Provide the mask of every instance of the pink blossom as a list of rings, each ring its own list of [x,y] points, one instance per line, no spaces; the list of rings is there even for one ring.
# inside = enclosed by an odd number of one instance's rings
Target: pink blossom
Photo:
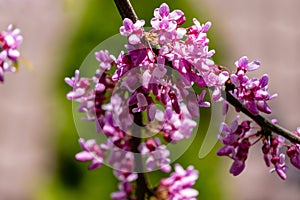
[[[143,34],[143,27],[145,23],[145,21],[143,20],[137,20],[134,24],[131,19],[125,18],[123,21],[123,26],[120,27],[120,34],[128,37],[128,40],[129,44],[135,45],[140,43],[141,42],[141,38]]]
[[[177,38],[180,39],[184,36],[186,30],[179,28],[177,30],[177,26],[183,24],[185,21],[185,17],[183,12],[179,10],[172,11],[171,14],[169,8],[167,4],[163,3],[160,7],[154,10],[154,18],[151,19],[151,24],[153,28],[154,29],[158,31],[159,42],[162,44],[168,43]]]
[[[103,148],[99,145],[97,145],[95,140],[91,139],[86,141],[85,140],[81,138],[80,140],[79,138],[79,142],[83,150],[82,152],[76,154],[76,159],[82,162],[91,161],[91,163],[89,167],[89,170],[92,170],[101,167],[104,161],[105,157],[105,152]]]
[[[153,139],[149,139],[145,142],[147,143],[143,143],[139,146],[141,154],[147,157],[146,163],[146,167],[148,171],[153,171],[157,169],[159,169],[165,173],[170,172],[171,169],[169,156],[170,154],[169,150],[167,149],[165,145],[162,145],[159,139],[155,137],[154,141]]]
[[[7,30],[1,32],[0,35],[0,82],[4,82],[4,73],[8,73],[15,72],[17,69],[17,63],[20,56],[20,51],[19,53],[18,49],[21,44],[23,40],[23,38],[21,34],[19,29],[14,29],[12,25],[9,25],[7,29]]]
[[[198,191],[192,188],[191,188],[195,183],[198,178],[198,171],[194,170],[194,167],[192,166],[187,167],[185,171],[179,164],[175,164],[175,172],[173,172],[170,176],[170,177],[162,179],[160,185],[158,189],[167,187],[168,193],[168,199],[185,200],[196,200],[196,199],[198,195]]]
[[[109,54],[110,53],[106,50],[100,50],[100,51],[95,53],[95,55],[96,59],[100,62],[100,66],[99,64],[100,69],[104,70],[107,71],[105,70],[110,70],[111,67],[113,62],[116,60],[114,56]]]
[[[244,170],[245,166],[245,162],[248,156],[248,152],[250,147],[251,147],[251,144],[248,137],[251,132],[250,122],[248,121],[243,121],[240,125],[238,122],[239,116],[232,122],[230,127],[225,123],[221,123],[220,129],[221,135],[219,135],[219,139],[222,141],[225,146],[218,150],[217,155],[222,156],[227,156],[234,160],[229,172],[235,176],[239,174]]]

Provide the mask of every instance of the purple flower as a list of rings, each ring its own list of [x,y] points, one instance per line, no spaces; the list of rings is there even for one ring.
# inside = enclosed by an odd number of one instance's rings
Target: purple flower
[[[272,172],[277,172],[280,178],[285,180],[286,179],[286,175],[285,172],[287,171],[287,167],[285,164],[285,155],[281,153],[280,154],[280,149],[285,145],[284,142],[285,139],[281,136],[275,137],[276,136],[271,136],[273,137],[269,140],[264,140],[263,143],[262,151],[264,155],[264,159],[266,164],[268,167],[272,164],[273,164],[274,168],[269,171]]]
[[[283,154],[278,155],[280,156],[276,156],[272,157],[271,161],[274,166],[274,168],[270,170],[271,173],[275,171],[276,171],[280,178],[284,180],[286,179],[286,175],[285,173],[287,169],[287,167],[285,163],[285,155]]]
[[[152,63],[154,62],[153,53],[150,49],[141,47],[140,49],[136,49],[128,51],[127,55],[122,52],[120,53],[118,59],[116,60],[117,68],[112,77],[112,81],[117,81],[121,79],[126,73],[135,68],[141,66],[149,66],[151,62]]]
[[[0,34],[0,41],[2,44],[1,43],[1,48],[5,50],[13,50],[17,49],[20,45],[22,43],[23,39],[22,35],[20,34],[20,30],[18,29],[14,29],[12,25],[10,24],[7,29],[6,31],[2,31]],[[17,59],[14,56],[10,57],[8,53],[8,57],[9,57],[13,60]]]
[[[214,102],[218,101],[223,100],[222,96],[222,88],[229,77],[229,73],[226,71],[224,71],[217,75],[216,74],[212,72],[207,76],[206,83],[208,87],[213,87],[214,89],[212,94],[212,98]]]
[[[148,119],[150,122],[154,120],[156,113],[156,106],[153,101],[151,97],[146,94],[144,94],[141,92],[134,92],[130,99],[129,100],[129,105],[131,106],[135,105],[138,107],[134,107],[132,110],[133,113],[141,112],[146,110]],[[145,93],[147,92],[145,91],[144,91]],[[146,95],[148,96],[145,96]]]
[[[107,50],[100,50],[100,51],[95,53],[95,55],[96,59],[100,62],[100,66],[99,64],[100,69],[107,71],[110,70],[112,64],[116,59],[112,54],[111,56]]]
[[[131,182],[135,181],[137,179],[138,175],[135,173],[123,172],[118,170],[114,170],[114,174],[117,179],[121,181],[118,185],[119,191],[115,192],[114,191],[111,195],[111,198],[115,200],[131,200],[135,199],[130,197],[133,195],[134,188],[134,186]]]
[[[79,70],[76,70],[75,73],[74,77],[70,78],[65,78],[65,82],[74,89],[67,94],[67,99],[72,100],[76,100],[80,102],[82,97],[86,94],[87,91],[90,87],[90,83],[88,79],[86,78],[80,78],[79,80],[79,74],[80,74]]]
[[[205,24],[201,25],[199,21],[195,18],[193,19],[194,25],[188,28],[188,35],[189,37],[193,37],[193,39],[200,41],[198,40],[206,41],[206,33],[209,29],[211,26],[211,22],[206,22]]]
[[[126,149],[126,147],[130,147],[129,145],[130,143],[125,144],[122,149],[118,147],[114,141],[111,141],[115,139],[114,138],[110,138],[106,143],[104,146],[104,148],[110,151],[111,151],[111,153],[108,162],[114,169],[120,171],[124,173],[133,173],[134,169],[134,153],[130,151],[127,151],[131,149]],[[123,141],[123,143],[125,142],[127,141]]]
[[[243,121],[240,125],[238,122],[239,116],[232,122],[230,127],[226,124],[221,122],[220,131],[223,135],[219,135],[219,139],[222,141],[225,146],[218,150],[217,155],[222,156],[227,156],[234,160],[229,172],[235,176],[238,175],[244,170],[245,166],[245,162],[248,156],[248,152],[250,147],[251,147],[251,144],[248,137],[251,132],[250,122],[248,121]]]
[[[198,191],[192,188],[191,188],[195,183],[198,178],[198,171],[194,170],[194,166],[190,166],[185,170],[178,164],[176,164],[174,168],[175,168],[175,172],[173,172],[170,176],[170,177],[162,179],[158,188],[158,192],[161,188],[162,190],[166,188],[168,192],[168,198],[166,199],[183,200],[196,200],[196,199],[198,195]]]
[[[141,38],[143,34],[143,27],[145,23],[145,21],[143,20],[137,20],[134,24],[131,19],[125,18],[123,21],[123,26],[120,27],[120,34],[128,37],[128,40],[129,44],[135,45],[140,43],[141,42]]]
[[[161,115],[164,117],[160,117],[161,112],[157,110],[157,114],[156,118],[163,123],[163,127],[161,131],[164,133],[164,137],[167,142],[174,142],[182,140],[185,138],[189,138],[193,129],[196,127],[197,123],[193,120],[192,121],[192,117],[187,108],[184,104],[180,104],[181,113],[177,114],[176,112],[172,111],[171,106],[172,105],[168,104],[164,114]]]
[[[185,17],[183,12],[179,10],[174,10],[174,11],[170,13],[170,10],[168,5],[164,3],[160,6],[161,7],[154,10],[154,18],[151,19],[151,24],[153,28],[154,29],[158,31],[158,36],[160,44],[164,44],[173,40],[177,38],[180,39],[184,36],[186,32],[184,29],[180,28],[177,29],[177,26],[183,24],[185,21]]]
[[[242,57],[236,63],[238,69],[236,73],[231,75],[230,79],[236,88],[233,93],[240,100],[244,103],[246,107],[252,114],[257,115],[260,111],[269,114],[272,112],[271,109],[267,103],[267,101],[271,100],[277,96],[277,94],[270,95],[268,88],[269,77],[265,74],[259,79],[255,78],[249,79],[245,74],[249,69],[249,71],[257,69],[260,65],[258,61],[254,61],[248,64],[248,57]]]
[[[258,61],[253,61],[249,63],[248,58],[247,56],[245,56],[241,57],[238,61],[237,60],[235,64],[238,69],[238,70],[242,70],[246,72],[247,71],[253,71],[259,68],[260,66],[260,62]]]
[[[170,172],[171,169],[169,156],[170,154],[169,150],[167,150],[166,146],[161,144],[161,143],[158,137],[154,139],[149,139],[145,142],[147,143],[142,143],[139,148],[140,148],[140,151],[143,156],[147,156],[146,165],[147,170],[149,171],[153,171],[157,168],[166,173]]]
[[[75,156],[77,160],[82,162],[91,161],[91,163],[89,167],[89,170],[92,170],[101,167],[104,161],[105,157],[105,151],[100,145],[96,144],[96,141],[92,139],[86,141],[80,137],[79,142],[83,150],[82,152],[76,154],[76,156]]]
[[[162,3],[160,7],[155,9],[154,12],[154,18],[151,19],[151,24],[153,28],[157,30],[162,29],[170,31],[174,30],[177,26],[183,24],[185,21],[185,17],[183,12],[179,10],[174,10],[174,11],[170,13],[170,11],[169,7],[166,3]]]
[[[16,64],[20,55],[20,53],[17,48],[19,47],[23,40],[23,38],[21,34],[19,29],[14,29],[12,25],[9,25],[6,31],[2,31],[0,34],[0,82],[4,82],[4,73],[9,73],[14,72],[18,69]]]

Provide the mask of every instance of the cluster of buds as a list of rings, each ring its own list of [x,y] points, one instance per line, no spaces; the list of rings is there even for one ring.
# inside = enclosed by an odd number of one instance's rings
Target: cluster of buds
[[[18,49],[23,40],[23,38],[21,34],[19,29],[14,29],[12,25],[9,25],[7,30],[1,32],[0,35],[0,82],[4,82],[4,74],[6,73],[15,72],[17,69],[18,64],[18,60],[20,56],[20,51],[19,53]]]

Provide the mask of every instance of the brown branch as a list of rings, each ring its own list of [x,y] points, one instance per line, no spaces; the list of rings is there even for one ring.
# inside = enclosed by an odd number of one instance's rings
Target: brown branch
[[[300,138],[290,131],[278,125],[271,122],[262,116],[260,115],[254,115],[250,112],[248,110],[245,106],[228,91],[224,91],[226,92],[223,92],[223,96],[230,104],[255,121],[262,129],[263,130],[262,133],[269,133],[274,132],[284,137],[292,142],[294,142],[300,144]]]
[[[143,162],[142,157],[138,149],[138,148],[141,143],[141,127],[144,127],[143,122],[142,113],[138,112],[139,113],[133,113],[134,119],[134,124],[138,127],[133,128],[132,133],[132,137],[131,141],[133,145],[131,148],[132,152],[136,153],[135,154],[135,158],[134,156],[135,162],[135,170],[139,172],[143,171]],[[147,180],[144,173],[138,173],[138,177],[136,181],[136,192],[135,190],[137,200],[144,200],[147,194],[150,196],[153,192],[149,189]]]
[[[122,19],[127,18],[131,19],[134,22],[138,21],[136,20],[138,19],[136,14],[129,0],[114,0],[115,3],[122,18]]]
[[[135,125],[140,126],[133,130],[132,143],[133,144],[132,148],[132,152],[137,153],[135,157],[136,172],[137,171],[142,171],[143,169],[143,163],[141,155],[142,154],[138,154],[139,152],[138,148],[141,143],[141,136],[140,127],[143,127],[143,123],[142,114],[140,113],[134,113],[134,121]],[[114,0],[115,3],[122,18],[122,19],[127,18],[131,19],[134,22],[136,22],[138,18],[129,0]],[[137,200],[144,200],[147,194],[150,196],[153,192],[149,189],[147,180],[144,173],[138,173],[138,177],[136,183],[136,196]]]

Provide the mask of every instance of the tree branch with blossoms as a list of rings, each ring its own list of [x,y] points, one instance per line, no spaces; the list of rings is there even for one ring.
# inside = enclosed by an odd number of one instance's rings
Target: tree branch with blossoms
[[[224,146],[216,152],[220,156],[227,156],[234,160],[229,172],[236,176],[243,171],[250,147],[261,141],[264,159],[268,167],[273,166],[271,172],[275,171],[282,179],[286,178],[285,154],[280,149],[287,148],[286,154],[290,159],[291,164],[300,169],[300,128],[293,133],[284,129],[276,124],[276,120],[268,121],[260,113],[270,114],[272,112],[267,102],[278,96],[269,94],[268,88],[269,76],[264,74],[261,78],[249,78],[245,73],[258,69],[261,64],[257,61],[249,62],[245,55],[236,62],[237,72],[231,73],[227,68],[215,64],[212,58],[215,50],[209,50],[207,32],[211,25],[210,21],[201,25],[197,19],[193,19],[194,25],[187,28],[182,27],[186,19],[183,12],[179,10],[170,11],[169,6],[165,3],[154,10],[154,16],[151,20],[151,30],[144,31],[145,20],[138,20],[132,7],[128,0],[114,0],[123,20],[123,24],[120,28],[120,35],[127,38],[127,43],[117,58],[106,50],[95,51],[95,57],[99,62],[99,67],[92,77],[80,77],[80,71],[76,70],[73,78],[65,78],[65,82],[74,89],[67,94],[68,99],[80,103],[78,111],[86,114],[85,120],[95,122],[97,134],[102,134],[107,137],[101,144],[97,144],[95,139],[88,139],[80,138],[79,142],[83,151],[75,155],[78,161],[92,161],[88,169],[92,170],[101,167],[104,163],[114,168],[114,174],[119,181],[119,191],[112,193],[111,198],[117,200],[168,199],[166,200],[179,199],[196,200],[199,192],[192,188],[198,178],[198,171],[192,166],[188,166],[185,170],[180,164],[175,164],[175,171],[161,181],[154,187],[148,183],[145,174],[150,171],[159,170],[165,173],[169,173],[172,167],[168,145],[175,145],[191,137],[199,119],[199,108],[209,107],[210,103],[203,100],[209,87],[212,91],[212,102],[223,102],[223,115],[227,114],[229,104],[233,106],[238,113],[242,112],[250,118],[239,123],[239,116],[229,125],[221,122],[219,139],[223,142]],[[255,131],[253,121],[260,125],[260,130]],[[195,85],[201,90],[197,94],[192,90]],[[275,137],[274,132],[280,135]]]
[[[245,114],[258,124],[262,129],[260,133],[266,136],[268,136],[273,132],[274,132],[284,137],[292,142],[299,144],[300,144],[300,137],[296,134],[278,125],[273,123],[262,116],[258,114],[256,115],[252,114],[243,104],[228,91],[226,91],[224,95],[224,98],[233,106],[240,111]]]

